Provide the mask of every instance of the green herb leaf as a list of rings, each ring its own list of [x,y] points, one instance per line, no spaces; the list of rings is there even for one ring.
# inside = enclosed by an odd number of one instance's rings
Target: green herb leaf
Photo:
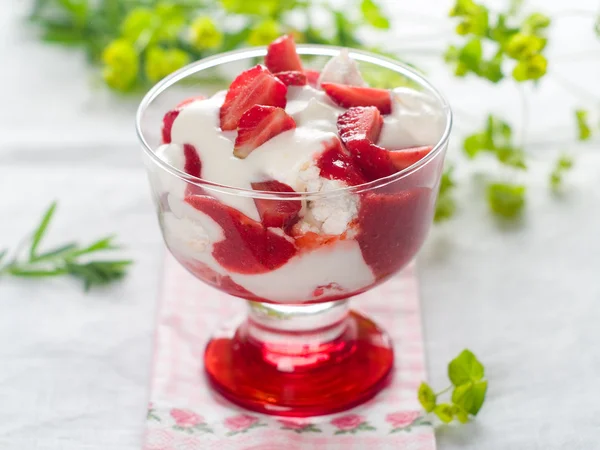
[[[426,412],[430,412],[433,411],[436,405],[436,396],[434,392],[428,384],[424,382],[422,382],[419,388],[418,393],[418,398],[420,403],[423,407]]]
[[[492,183],[487,186],[487,197],[490,208],[496,215],[506,218],[514,218],[520,215],[525,205],[525,197],[526,189],[525,185],[505,183]]]
[[[29,260],[32,262],[36,262],[44,261],[56,258],[63,257],[66,255],[70,255],[77,248],[77,244],[73,243],[69,243],[59,247],[43,253],[39,254],[35,257]]]
[[[482,56],[482,46],[481,39],[478,37],[470,39],[460,51],[458,58],[460,62],[464,64],[468,69],[474,72],[478,72]]]
[[[513,16],[515,16],[521,11],[524,0],[510,0],[509,3],[508,15]]]
[[[482,364],[477,359],[473,353],[469,350],[465,349],[454,359],[450,363],[448,367],[448,375],[454,386],[459,386],[466,383],[479,381],[484,377],[484,369]]]
[[[43,237],[52,218],[57,206],[57,202],[53,202],[44,215],[38,227],[34,232],[30,249],[29,254],[30,259],[34,259],[37,253],[37,249]]]
[[[444,403],[445,404],[439,404],[435,407],[433,411],[440,420],[445,423],[450,423],[452,420],[454,415],[452,406]]]
[[[389,21],[382,12],[379,6],[372,0],[362,0],[361,5],[361,11],[364,19],[372,26],[376,28],[383,29],[389,29],[390,25]]]
[[[578,139],[581,141],[589,140],[591,136],[591,129],[588,122],[588,112],[581,109],[575,111],[576,120],[578,131]]]
[[[54,277],[64,275],[71,275],[82,280],[87,291],[92,286],[107,284],[120,279],[125,275],[128,267],[133,262],[129,260],[102,261],[88,261],[83,263],[78,260],[79,257],[115,249],[118,247],[113,243],[114,236],[105,237],[94,242],[86,247],[81,247],[76,243],[68,243],[39,254],[37,250],[56,209],[58,203],[54,202],[45,213],[40,224],[33,234],[29,255],[26,261],[20,261],[16,258],[0,269],[0,273],[26,278]],[[0,263],[8,251],[4,250],[0,254]]]
[[[133,262],[130,260],[120,260],[116,261],[97,261],[84,264],[80,264],[69,262],[66,263],[66,269],[69,274],[81,279],[84,283],[84,290],[89,291],[90,287],[104,285],[116,280],[123,278],[126,273],[126,268]]]

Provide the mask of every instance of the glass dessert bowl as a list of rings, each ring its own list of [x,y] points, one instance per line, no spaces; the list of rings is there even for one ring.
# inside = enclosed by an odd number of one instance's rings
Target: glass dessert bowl
[[[163,237],[172,255],[194,276],[217,289],[248,301],[250,314],[237,328],[223,327],[206,346],[204,360],[206,375],[215,390],[238,405],[263,413],[298,417],[327,414],[346,409],[369,399],[388,383],[393,367],[393,348],[384,331],[368,318],[349,310],[348,299],[383,283],[410,262],[423,243],[432,220],[451,123],[451,112],[445,99],[418,73],[392,60],[364,52],[317,45],[295,46],[290,38],[282,37],[266,48],[240,50],[197,61],[161,81],[145,96],[138,111],[137,125]],[[373,79],[404,86],[393,90],[365,86],[361,73]],[[226,77],[225,85],[214,81]]]

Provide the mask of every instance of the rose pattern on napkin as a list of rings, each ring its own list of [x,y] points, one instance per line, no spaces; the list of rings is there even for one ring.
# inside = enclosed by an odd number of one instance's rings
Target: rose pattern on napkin
[[[364,417],[356,414],[347,414],[349,415],[342,416],[332,420],[330,423],[338,429],[334,434],[336,435],[349,433],[354,434],[359,431],[373,431],[377,429],[369,424]]]
[[[306,432],[322,432],[322,430],[315,425],[311,423],[307,422],[296,421],[287,419],[281,419],[277,421],[283,426],[279,429],[286,430],[290,430],[295,432],[299,434]]]
[[[251,429],[258,427],[268,426],[264,423],[261,423],[259,418],[245,414],[240,414],[242,415],[238,415],[226,418],[224,422],[225,427],[230,430],[227,434],[227,436],[232,436],[241,433],[245,433]]]
[[[184,431],[191,434],[197,431],[212,433],[212,429],[206,424],[204,418],[198,414],[190,410],[173,408],[170,412],[171,417],[175,420],[175,424],[172,428],[179,431]]]
[[[432,424],[423,417],[419,411],[400,411],[391,413],[386,416],[385,420],[392,425],[392,429],[389,433],[394,433],[402,431],[410,432],[412,427],[426,425],[430,425]]]

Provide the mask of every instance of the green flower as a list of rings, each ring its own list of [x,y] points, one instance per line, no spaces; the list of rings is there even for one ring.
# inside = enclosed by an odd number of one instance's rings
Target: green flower
[[[131,88],[135,81],[139,70],[139,62],[138,55],[132,43],[125,39],[117,39],[108,45],[104,50],[102,54],[102,59],[104,66],[102,73],[104,79],[111,88],[122,91],[126,91]]]
[[[160,25],[157,30],[156,35],[157,41],[167,41],[167,42],[175,40],[178,36],[186,21],[185,11],[180,5],[168,3],[161,3],[156,8],[156,14],[160,21]]]
[[[161,79],[189,63],[189,55],[184,51],[180,49],[164,49],[157,46],[153,46],[148,49],[145,62],[145,72],[148,79],[155,82]]]
[[[267,45],[277,38],[280,34],[279,25],[274,19],[268,19],[261,22],[251,30],[247,40],[250,45],[256,46]]]
[[[156,20],[155,14],[149,8],[138,7],[140,8],[134,8],[125,18],[121,26],[121,33],[123,37],[133,42],[137,41],[144,32],[152,33],[152,29]]]
[[[217,48],[221,46],[223,41],[223,34],[217,27],[213,20],[207,16],[201,16],[194,20],[191,25],[191,40],[193,45],[200,50]]]
[[[536,80],[542,77],[547,72],[547,60],[543,55],[537,54],[519,61],[513,70],[512,74],[514,79],[520,82],[530,80]]]
[[[518,60],[527,59],[540,52],[544,47],[546,43],[546,39],[533,35],[521,33],[515,33],[509,40],[506,46],[506,52],[510,57]]]
[[[551,20],[549,17],[539,13],[533,13],[525,19],[523,23],[523,27],[532,31],[536,32],[546,28],[550,26]]]

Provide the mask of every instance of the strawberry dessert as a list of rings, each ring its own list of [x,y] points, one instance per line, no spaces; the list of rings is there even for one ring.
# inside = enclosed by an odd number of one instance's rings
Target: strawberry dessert
[[[398,174],[428,155],[444,133],[446,118],[437,99],[406,86],[390,90],[367,86],[356,64],[344,50],[330,60],[319,73],[304,67],[291,36],[282,36],[269,46],[264,63],[242,71],[227,89],[208,98],[196,97],[184,101],[165,114],[162,125],[163,145],[155,151],[158,157],[178,170],[199,179],[196,185],[170,175],[161,180],[161,220],[167,245],[178,260],[199,278],[233,295],[256,301],[279,303],[302,303],[331,301],[360,293],[387,279],[410,260],[421,245],[430,222],[437,187],[414,178],[410,183],[393,182]]]

